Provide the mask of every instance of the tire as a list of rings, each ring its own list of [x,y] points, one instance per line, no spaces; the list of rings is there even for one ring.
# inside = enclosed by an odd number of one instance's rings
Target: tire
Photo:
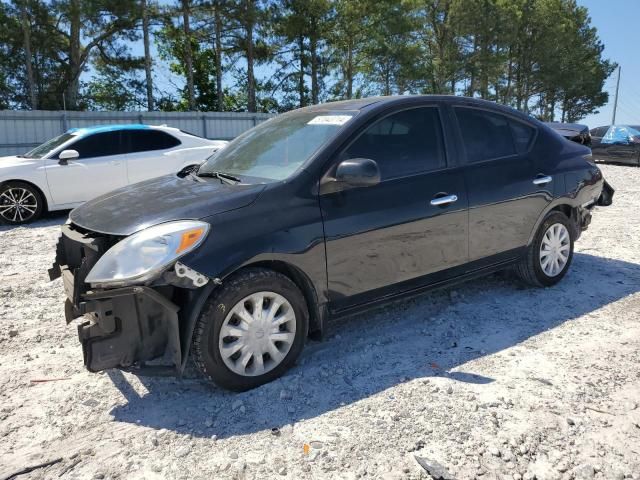
[[[562,212],[552,211],[546,217],[538,229],[533,242],[527,249],[526,255],[515,268],[515,272],[522,281],[532,286],[539,287],[550,287],[559,282],[565,275],[570,267],[573,256],[576,235],[575,228],[567,217]],[[567,257],[558,272],[553,272],[553,265],[549,266],[555,256],[554,251],[563,250]],[[561,237],[564,228],[568,237],[565,242],[554,243],[554,247],[549,251],[549,239],[554,240],[554,232],[559,232]],[[545,250],[548,254],[544,256],[542,248],[543,242],[545,242]],[[558,267],[563,256],[559,256]],[[548,231],[550,236],[545,240]]]
[[[16,225],[29,223],[39,218],[44,210],[44,200],[38,189],[27,183],[14,181],[5,183],[0,186],[0,223],[12,225]]]
[[[220,387],[235,391],[245,391],[269,382],[281,376],[292,366],[302,351],[308,332],[308,306],[302,293],[288,277],[274,271],[256,268],[248,268],[229,278],[206,302],[195,326],[192,342],[192,354],[195,364],[206,376]],[[273,320],[283,323],[277,326],[268,320],[272,316],[270,310],[273,306]],[[249,352],[253,352],[245,368],[243,361]],[[276,337],[286,337],[287,341],[272,340]],[[255,309],[257,300],[262,307],[259,311]],[[254,315],[266,320],[262,324]],[[236,332],[243,334],[240,336],[229,335]],[[227,350],[223,358],[222,348]],[[282,306],[277,306],[283,300]]]

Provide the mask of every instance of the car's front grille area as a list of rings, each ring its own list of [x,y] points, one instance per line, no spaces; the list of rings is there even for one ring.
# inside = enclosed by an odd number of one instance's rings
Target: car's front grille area
[[[74,285],[72,303],[77,306],[82,294],[86,292],[89,286],[85,282],[85,278],[102,255],[112,246],[119,241],[120,237],[106,235],[82,229],[72,224],[67,224],[62,227],[62,231],[56,249],[56,260],[49,272],[51,280],[60,276],[67,276],[66,281],[72,281]]]

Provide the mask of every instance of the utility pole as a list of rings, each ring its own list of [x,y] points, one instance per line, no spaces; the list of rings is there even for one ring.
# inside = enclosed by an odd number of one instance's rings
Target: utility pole
[[[613,113],[612,121],[612,125],[615,125],[616,121],[616,113],[618,101],[618,97],[620,81],[621,70],[621,66],[619,66],[618,71],[618,75],[616,88],[615,95]]]

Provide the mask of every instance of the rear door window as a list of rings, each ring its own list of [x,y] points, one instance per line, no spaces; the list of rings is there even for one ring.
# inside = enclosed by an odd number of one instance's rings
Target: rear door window
[[[522,154],[526,153],[530,148],[536,133],[536,129],[533,127],[524,123],[509,118],[509,121],[517,153]]]
[[[119,131],[111,131],[107,132],[97,133],[82,137],[77,141],[71,144],[68,148],[78,151],[80,159],[117,155],[122,153],[121,137]]]
[[[169,149],[182,144],[178,139],[167,133],[162,131],[149,129],[150,130],[124,130],[123,133],[124,142],[127,153],[131,153]]]
[[[377,162],[380,170],[382,180],[396,178],[444,168],[446,163],[442,130],[438,107],[419,107],[395,113],[377,121],[364,131],[341,155],[341,159],[354,158],[368,158]]]
[[[528,132],[517,126],[520,146],[517,150],[512,131],[512,126],[507,116],[474,108],[456,107],[455,111],[468,161],[472,163],[517,155],[519,149],[527,148],[533,137],[534,132]]]

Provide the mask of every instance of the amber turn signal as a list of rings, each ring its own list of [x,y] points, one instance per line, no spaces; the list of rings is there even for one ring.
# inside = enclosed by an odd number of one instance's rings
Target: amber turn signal
[[[176,254],[179,254],[187,250],[192,246],[203,236],[205,232],[205,228],[197,228],[190,230],[183,233],[182,234],[179,246],[177,250],[176,249]]]

